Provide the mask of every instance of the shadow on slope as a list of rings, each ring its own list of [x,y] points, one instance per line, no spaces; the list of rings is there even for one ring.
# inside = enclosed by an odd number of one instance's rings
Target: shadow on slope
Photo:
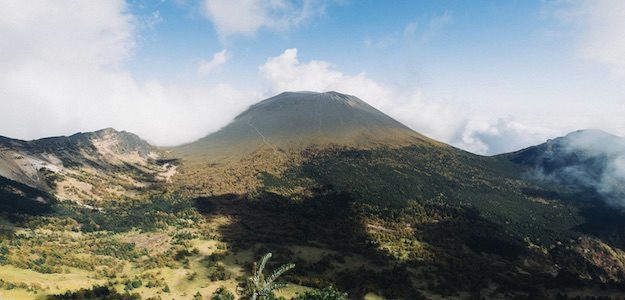
[[[196,199],[197,208],[207,217],[226,216],[233,222],[221,224],[219,229],[224,240],[237,249],[249,249],[259,244],[268,244],[278,248],[293,245],[311,245],[336,251],[339,255],[312,263],[298,263],[299,277],[290,279],[312,286],[311,282],[334,282],[354,296],[361,296],[368,292],[375,292],[389,298],[413,299],[424,296],[461,297],[546,298],[549,290],[594,285],[593,281],[583,281],[583,273],[573,273],[573,277],[560,272],[555,262],[570,255],[567,244],[582,233],[591,233],[593,228],[584,228],[585,223],[595,224],[597,220],[586,215],[568,196],[547,190],[520,179],[521,169],[505,160],[477,156],[456,150],[414,146],[396,149],[355,150],[342,148],[302,151],[303,162],[276,176],[265,173],[258,174],[265,185],[252,195],[226,194]],[[346,269],[340,261],[359,254],[367,259],[358,265]],[[294,198],[278,194],[301,186],[303,191]],[[544,250],[556,246],[562,240],[564,252]],[[584,265],[585,259],[574,258]]]
[[[354,208],[354,201],[348,193],[335,192],[331,186],[312,190],[310,197],[294,200],[269,192],[262,192],[256,195],[242,195],[228,194],[210,197],[196,198],[197,209],[208,218],[226,216],[233,221],[222,225],[218,228],[222,238],[235,251],[251,250],[255,252],[269,251],[280,254],[276,263],[295,262],[297,266],[296,270],[287,276],[287,280],[314,287],[321,287],[333,283],[355,296],[364,296],[366,292],[376,292],[391,298],[412,299],[422,299],[423,297],[414,286],[410,276],[396,276],[397,272],[410,273],[405,266],[401,266],[389,256],[377,251]],[[316,261],[307,261],[295,255],[288,247],[301,246],[319,248],[335,253]],[[344,270],[337,265],[349,255],[358,255],[366,257],[366,262],[361,261],[354,271]],[[357,272],[363,272],[367,275],[359,276]]]
[[[543,284],[553,278],[549,274],[536,272],[522,274],[514,271],[520,258],[530,255],[520,240],[511,237],[499,226],[481,218],[476,211],[452,208],[444,205],[427,205],[393,211],[394,216],[380,217],[367,207],[363,207],[348,193],[337,192],[330,187],[316,189],[309,198],[294,200],[273,193],[265,192],[252,196],[228,194],[195,199],[198,210],[207,217],[226,216],[233,221],[220,224],[219,231],[223,239],[234,251],[253,250],[258,257],[264,250],[280,254],[278,263],[295,262],[298,268],[286,278],[292,282],[315,287],[335,284],[355,297],[362,297],[370,291],[391,299],[422,299],[428,295],[453,296],[487,296],[485,290],[494,283],[499,287],[498,293],[522,291],[526,295],[541,295]],[[292,246],[307,246],[325,249],[333,252],[316,261],[305,260],[288,249]],[[364,258],[354,263],[353,257]],[[409,253],[407,257],[401,257],[401,252]],[[352,263],[344,263],[351,259]]]
[[[608,205],[596,191],[585,189],[572,191],[564,186],[555,186],[551,188],[557,188],[561,190],[557,192],[552,190],[523,188],[523,192],[528,196],[543,199],[550,202],[560,202],[575,208],[580,220],[577,225],[572,227],[571,231],[596,237],[612,247],[618,248],[625,251],[625,210]]]
[[[25,220],[27,216],[38,216],[52,213],[53,207],[56,201],[52,196],[47,193],[0,176],[0,219],[5,219],[12,223],[18,223]],[[8,224],[4,225],[0,222],[0,235],[10,235],[13,231],[13,226]]]
[[[51,213],[53,204],[56,202],[52,196],[45,192],[0,176],[0,212],[11,216],[18,217],[18,215],[41,215]]]

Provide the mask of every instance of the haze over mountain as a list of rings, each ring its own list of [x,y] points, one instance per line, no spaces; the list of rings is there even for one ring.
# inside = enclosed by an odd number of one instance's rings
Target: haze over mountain
[[[542,144],[524,149],[513,153],[502,155],[512,161],[529,168],[528,175],[532,178],[566,186],[577,191],[592,191],[602,196],[609,204],[620,207],[625,207],[625,138],[619,137],[600,130],[579,130],[563,137],[559,137]]]

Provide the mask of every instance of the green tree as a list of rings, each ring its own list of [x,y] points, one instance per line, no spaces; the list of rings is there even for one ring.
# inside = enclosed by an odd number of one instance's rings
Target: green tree
[[[272,253],[268,253],[263,256],[259,262],[253,264],[252,277],[248,278],[248,279],[244,296],[252,300],[270,300],[275,299],[274,291],[281,288],[285,287],[286,283],[275,282],[281,275],[295,267],[295,264],[289,263],[281,266],[273,271],[267,278],[263,272],[268,261],[272,257]]]

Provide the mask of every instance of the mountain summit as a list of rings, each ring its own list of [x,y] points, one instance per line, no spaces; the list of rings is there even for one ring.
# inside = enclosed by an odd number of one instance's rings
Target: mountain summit
[[[376,109],[357,97],[334,92],[317,93],[313,92],[285,92],[253,105],[234,119],[230,124],[218,131],[195,142],[176,148],[184,155],[195,153],[210,154],[218,156],[249,153],[264,147],[275,150],[286,150],[301,149],[313,146],[339,145],[360,148],[373,148],[379,146],[403,146],[413,144],[431,144],[436,142],[412,130]]]

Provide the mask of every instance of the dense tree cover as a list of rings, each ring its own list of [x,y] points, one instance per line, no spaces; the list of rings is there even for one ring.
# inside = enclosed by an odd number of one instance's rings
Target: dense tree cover
[[[80,230],[85,232],[104,231],[122,232],[139,228],[146,231],[152,231],[173,226],[184,228],[191,222],[200,222],[201,217],[197,212],[191,200],[178,198],[177,195],[161,195],[148,200],[133,202],[122,202],[110,205],[106,210],[95,210],[86,208],[82,208],[70,203],[64,203],[55,207],[55,216],[72,218],[81,224]],[[116,213],[108,213],[113,210]]]

